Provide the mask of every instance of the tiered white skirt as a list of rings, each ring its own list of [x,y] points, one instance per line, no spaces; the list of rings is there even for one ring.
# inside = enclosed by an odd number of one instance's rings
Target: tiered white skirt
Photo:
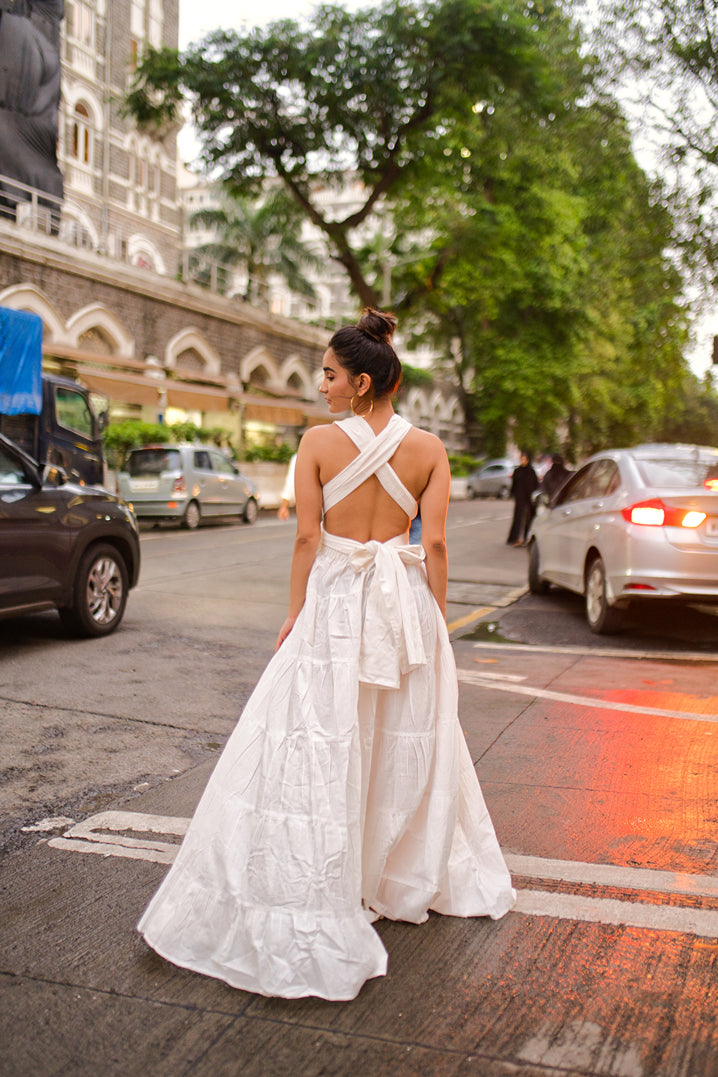
[[[290,636],[266,668],[209,781],[175,861],[137,926],[151,947],[171,962],[263,995],[347,1000],[356,996],[366,979],[385,974],[388,955],[371,922],[377,915],[421,924],[430,909],[449,915],[501,917],[513,905],[514,893],[458,720],[456,671],[446,627],[427,584],[424,566],[399,542],[359,545],[327,535],[311,572],[305,605]],[[377,684],[395,679],[397,688]]]

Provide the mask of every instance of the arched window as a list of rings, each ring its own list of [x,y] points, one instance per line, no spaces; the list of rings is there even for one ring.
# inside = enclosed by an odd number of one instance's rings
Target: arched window
[[[75,106],[73,114],[72,125],[71,156],[76,160],[88,165],[92,163],[92,129],[90,113],[87,107],[79,101]]]

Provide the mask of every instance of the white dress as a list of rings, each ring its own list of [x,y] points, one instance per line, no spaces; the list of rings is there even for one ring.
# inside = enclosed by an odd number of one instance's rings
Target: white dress
[[[431,909],[448,915],[502,917],[516,899],[458,720],[456,669],[445,623],[428,585],[421,546],[408,546],[404,534],[387,542],[360,543],[325,532],[309,578],[305,604],[289,636],[267,666],[213,772],[176,859],[137,926],[151,947],[171,962],[263,995],[347,1000],[356,996],[366,979],[386,973],[387,953],[372,923],[378,915],[419,924]],[[323,491],[325,512],[373,473],[411,517],[417,504],[388,463],[411,425],[396,415],[377,437],[363,418],[353,417],[338,423],[361,452]]]

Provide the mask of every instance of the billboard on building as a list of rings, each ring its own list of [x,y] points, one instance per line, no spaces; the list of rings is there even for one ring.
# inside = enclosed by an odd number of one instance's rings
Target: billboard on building
[[[60,24],[64,14],[64,0],[0,0],[0,213],[15,215],[16,204],[30,197],[18,184],[39,190],[58,199],[62,199],[63,183],[57,160],[58,116],[60,97]]]

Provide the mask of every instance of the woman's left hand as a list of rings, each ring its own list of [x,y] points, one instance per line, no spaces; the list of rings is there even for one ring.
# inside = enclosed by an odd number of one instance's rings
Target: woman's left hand
[[[280,630],[275,647],[275,653],[290,633],[295,623],[297,618],[289,616],[286,619]]]

